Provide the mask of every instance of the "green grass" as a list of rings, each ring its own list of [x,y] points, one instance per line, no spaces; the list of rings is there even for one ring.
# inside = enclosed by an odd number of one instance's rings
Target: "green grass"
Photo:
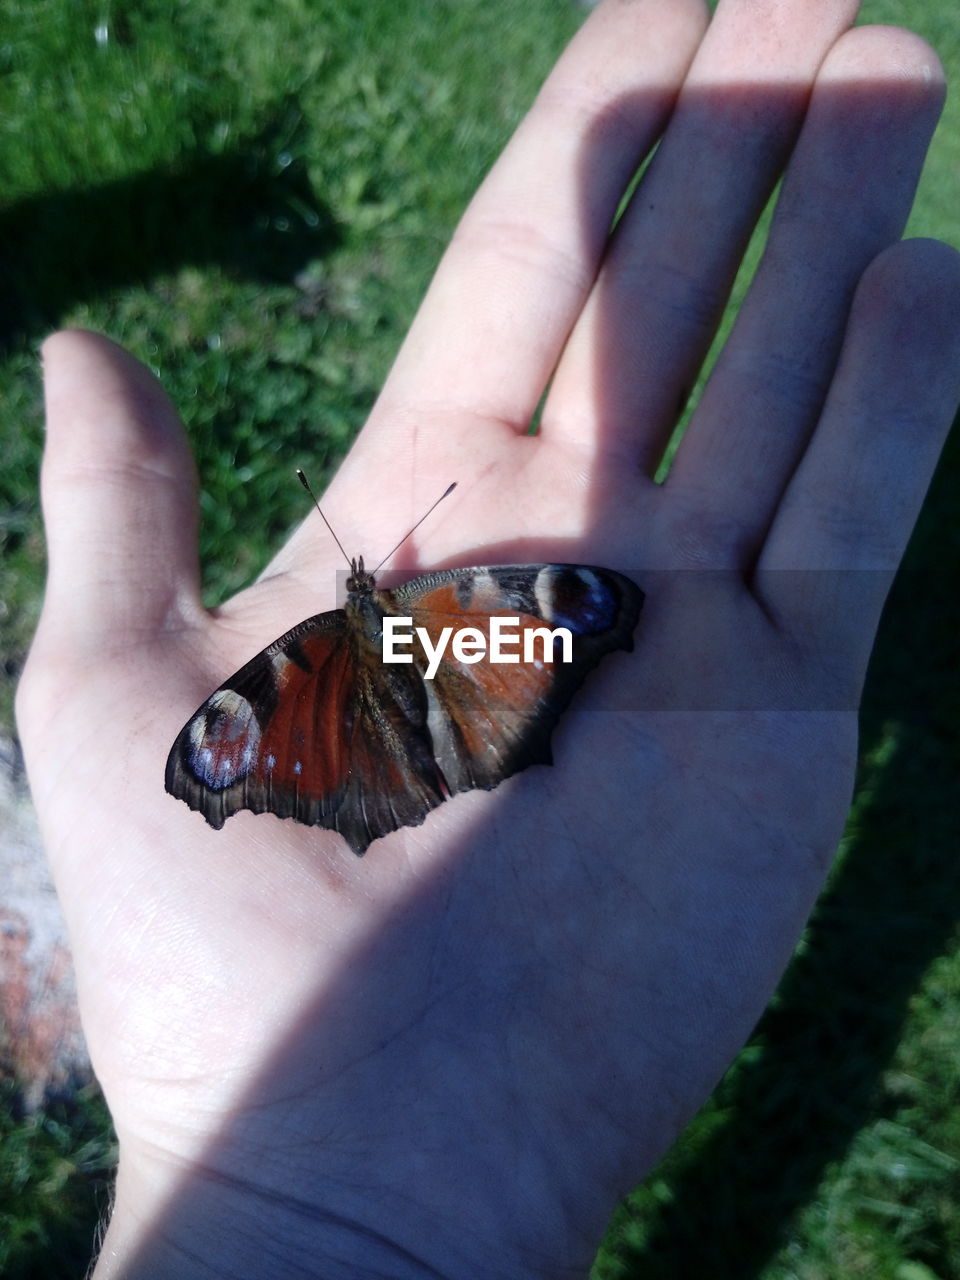
[[[291,470],[301,464],[320,487],[364,419],[460,209],[521,115],[580,14],[563,0],[442,0],[409,6],[374,0],[140,2],[121,11],[87,0],[0,0],[0,260],[5,290],[0,322],[0,728],[39,608],[44,554],[35,483],[42,431],[35,346],[50,327],[76,323],[106,330],[157,369],[182,412],[196,449],[203,487],[203,553],[211,601],[249,580],[305,508]],[[792,967],[755,1036],[706,1107],[658,1169],[618,1211],[595,1269],[596,1280],[696,1276],[810,1280],[856,1277],[938,1280],[960,1277],[960,862],[955,855],[960,678],[956,656],[960,535],[953,512],[960,456],[956,439],[944,460],[883,627],[866,699],[860,787],[837,867]],[[0,1275],[80,1276],[108,1193],[111,1147],[104,1111],[95,1094],[26,1120],[16,1117],[9,1089],[0,1100]],[[960,93],[940,128],[909,232],[956,239]],[[923,0],[870,0],[865,19],[908,24],[932,40],[960,87],[960,11]]]
[[[84,1275],[89,1263],[95,1226],[109,1208],[110,1175],[115,1163],[115,1151],[106,1108],[94,1085],[81,1090],[69,1105],[57,1102],[25,1118],[19,1114],[15,1087],[0,1082],[0,1275],[7,1280],[73,1280]]]

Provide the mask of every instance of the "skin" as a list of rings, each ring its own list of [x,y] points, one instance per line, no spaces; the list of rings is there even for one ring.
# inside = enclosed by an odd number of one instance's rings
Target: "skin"
[[[200,605],[195,472],[174,410],[148,371],[104,338],[78,331],[54,335],[43,348],[49,428],[41,482],[50,553],[49,590],[17,707],[30,778],[72,939],[87,1039],[120,1136],[115,1206],[95,1276],[583,1276],[617,1198],[643,1177],[695,1111],[753,1027],[787,961],[830,864],[850,800],[856,745],[856,705],[879,613],[960,395],[960,270],[955,253],[937,242],[898,242],[944,93],[937,56],[916,36],[886,27],[851,30],[852,0],[722,0],[712,25],[695,0],[605,0],[588,19],[464,217],[367,426],[323,500],[343,543],[374,561],[454,478],[461,486],[394,559],[399,568],[565,559],[624,568],[648,591],[635,653],[610,656],[569,710],[555,737],[556,763],[443,805],[423,826],[379,841],[358,861],[333,834],[241,813],[217,834],[162,789],[165,754],[186,717],[234,668],[304,616],[333,606],[339,555],[314,512],[257,583],[211,615]],[[664,484],[651,478],[709,343],[750,228],[791,156],[766,256]],[[637,200],[609,245],[606,233],[629,176],[665,124],[668,131]],[[525,429],[555,369],[538,436]]]

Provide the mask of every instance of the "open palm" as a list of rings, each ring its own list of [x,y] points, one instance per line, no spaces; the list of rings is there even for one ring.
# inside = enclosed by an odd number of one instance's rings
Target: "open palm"
[[[148,372],[102,337],[64,332],[46,343],[48,442],[42,483],[50,550],[49,592],[17,707],[32,786],[74,945],[85,1030],[121,1139],[117,1202],[101,1272],[204,1274],[205,1256],[230,1274],[552,1275],[586,1269],[615,1198],[640,1178],[689,1118],[750,1030],[785,964],[836,848],[853,780],[857,700],[877,620],[957,400],[959,270],[953,252],[931,241],[897,245],[943,94],[936,58],[917,38],[889,29],[848,30],[856,4],[779,3],[757,27],[756,7],[723,0],[709,30],[695,0],[606,1],[588,20],[465,216],[370,420],[323,502],[346,547],[376,561],[453,478],[461,487],[397,555],[393,568],[559,560],[607,565],[631,574],[648,594],[633,653],[610,656],[579,695],[554,736],[556,767],[531,769],[490,792],[465,793],[356,859],[335,834],[241,813],[218,834],[162,790],[165,754],[189,712],[248,657],[306,615],[333,607],[339,554],[314,513],[258,582],[211,616],[200,606],[193,465],[173,410]],[[711,340],[749,233],[789,156],[789,168],[765,258],[663,485],[652,479]],[[665,127],[667,134],[614,238],[607,232],[630,177]],[[538,434],[526,431],[548,381]]]

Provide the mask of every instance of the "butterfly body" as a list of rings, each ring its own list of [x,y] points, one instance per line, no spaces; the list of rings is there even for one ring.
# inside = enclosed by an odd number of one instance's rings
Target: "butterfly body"
[[[353,563],[344,608],[308,618],[255,656],[202,705],[179,733],[167,761],[166,788],[218,828],[236,811],[267,812],[338,831],[357,854],[363,854],[372,841],[400,827],[420,825],[431,810],[458,791],[490,788],[531,764],[551,764],[550,738],[557,720],[591,668],[613,649],[631,649],[643,595],[633,582],[612,570],[576,565],[530,565],[469,568],[430,573],[392,590],[380,590],[361,560]],[[409,633],[392,661],[385,660],[384,631],[408,621]],[[495,634],[514,622],[517,636],[501,662],[493,660]],[[541,633],[564,627],[572,633],[570,661],[558,661],[558,641]],[[465,628],[474,647],[442,644]]]

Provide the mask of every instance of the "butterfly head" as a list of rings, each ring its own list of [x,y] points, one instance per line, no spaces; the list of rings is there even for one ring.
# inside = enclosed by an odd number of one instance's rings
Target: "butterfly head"
[[[363,557],[351,559],[351,572],[346,584],[347,591],[350,596],[371,594],[375,588],[375,575],[365,569]]]

